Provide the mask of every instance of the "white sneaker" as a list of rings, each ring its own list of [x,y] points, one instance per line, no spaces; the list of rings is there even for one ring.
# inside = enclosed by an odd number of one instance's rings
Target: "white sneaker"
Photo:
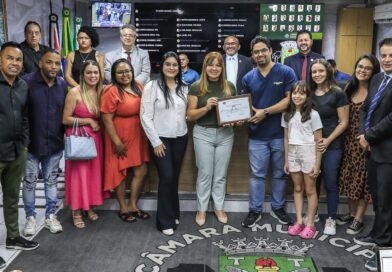
[[[335,235],[336,233],[336,221],[334,220],[330,217],[329,216],[326,220],[325,227],[323,233],[327,235]]]
[[[34,217],[35,216],[28,216],[26,219],[26,221],[25,226],[23,232],[25,237],[26,236],[33,236],[36,232],[36,221]]]
[[[168,236],[170,236],[174,234],[174,231],[171,227],[170,229],[166,229],[162,230],[162,233]]]
[[[52,233],[58,233],[63,231],[63,229],[60,223],[57,219],[55,215],[51,213],[47,219],[45,219],[45,228],[50,229],[48,230]]]
[[[318,213],[317,211],[314,217],[314,223],[316,223],[320,221],[320,218]],[[303,218],[303,222],[306,226],[307,220],[307,215],[304,215]]]

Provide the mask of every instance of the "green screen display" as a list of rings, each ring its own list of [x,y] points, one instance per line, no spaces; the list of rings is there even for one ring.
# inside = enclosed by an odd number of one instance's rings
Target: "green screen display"
[[[272,40],[295,39],[297,31],[304,30],[306,29],[312,33],[313,39],[317,40],[321,40],[323,36],[324,4],[309,4],[306,3],[302,4],[260,4],[260,34]]]

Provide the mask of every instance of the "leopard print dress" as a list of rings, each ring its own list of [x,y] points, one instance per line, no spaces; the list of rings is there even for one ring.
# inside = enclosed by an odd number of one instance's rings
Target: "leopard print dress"
[[[341,195],[345,195],[349,198],[354,200],[363,199],[370,203],[371,201],[367,179],[367,161],[365,157],[363,149],[360,148],[359,141],[356,139],[359,134],[359,129],[360,109],[363,103],[364,102],[355,103],[350,100],[350,119],[349,126],[346,132],[344,152],[342,162],[339,178],[339,190]]]

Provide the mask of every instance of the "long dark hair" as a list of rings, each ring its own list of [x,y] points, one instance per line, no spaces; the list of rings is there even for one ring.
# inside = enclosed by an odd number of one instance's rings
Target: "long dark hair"
[[[164,62],[170,57],[174,57],[178,65],[178,69],[179,69],[178,73],[175,77],[176,85],[175,93],[182,99],[186,102],[186,98],[182,90],[182,87],[186,85],[182,82],[182,78],[180,66],[180,61],[178,56],[175,52],[171,51],[169,51],[164,54],[161,60],[160,65],[160,70],[159,77],[157,81],[160,88],[163,91],[165,99],[166,105],[165,107],[168,108],[170,107],[170,104],[173,104],[172,98],[170,95],[170,91],[168,86],[166,80],[165,76],[163,72]]]
[[[326,78],[326,82],[328,87],[328,90],[338,90],[340,89],[335,79],[334,75],[334,71],[331,65],[327,60],[323,59],[316,59],[311,63],[309,71],[308,84],[309,86],[311,91],[314,92],[317,88],[317,84],[313,81],[312,76],[312,67],[317,63],[322,65],[325,67],[327,74]]]
[[[132,91],[135,92],[140,98],[142,95],[142,93],[138,85],[135,80],[134,75],[134,71],[133,67],[125,58],[121,58],[121,59],[116,60],[113,64],[111,68],[111,72],[112,84],[116,86],[118,90],[120,97],[122,97],[124,91],[123,87],[119,84],[116,78],[117,67],[122,63],[126,63],[129,67],[131,71],[132,75],[132,78],[130,84]]]
[[[302,94],[306,94],[306,99],[300,110],[301,118],[301,122],[305,122],[311,118],[311,113],[313,106],[313,104],[311,98],[311,92],[309,87],[305,81],[301,81],[294,83],[290,91],[290,101],[289,105],[284,114],[284,119],[287,123],[293,117],[296,111],[296,107],[292,100],[292,96],[295,91],[299,92]]]
[[[354,67],[354,71],[351,78],[347,84],[345,88],[345,90],[346,94],[349,100],[358,89],[359,85],[359,82],[356,76],[356,70],[358,65],[361,60],[366,59],[370,61],[372,63],[373,67],[372,73],[369,79],[368,84],[374,75],[380,72],[380,64],[377,58],[372,54],[365,54],[361,56],[360,56],[356,62]]]

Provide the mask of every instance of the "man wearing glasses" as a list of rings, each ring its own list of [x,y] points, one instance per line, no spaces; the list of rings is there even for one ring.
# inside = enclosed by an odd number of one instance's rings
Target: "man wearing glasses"
[[[137,47],[135,44],[137,34],[135,26],[128,24],[120,27],[120,38],[122,45],[121,49],[117,49],[107,53],[105,57],[105,79],[107,82],[111,82],[111,68],[113,63],[120,58],[124,58],[128,60],[132,65],[134,72],[135,80],[144,85],[149,81],[151,68],[150,63],[149,56],[147,51]]]
[[[237,94],[241,94],[243,89],[242,82],[242,77],[253,68],[251,62],[249,58],[238,53],[240,46],[238,38],[234,36],[227,36],[224,41],[223,50],[225,51],[225,55],[223,56],[227,80],[232,82],[236,87]]]

